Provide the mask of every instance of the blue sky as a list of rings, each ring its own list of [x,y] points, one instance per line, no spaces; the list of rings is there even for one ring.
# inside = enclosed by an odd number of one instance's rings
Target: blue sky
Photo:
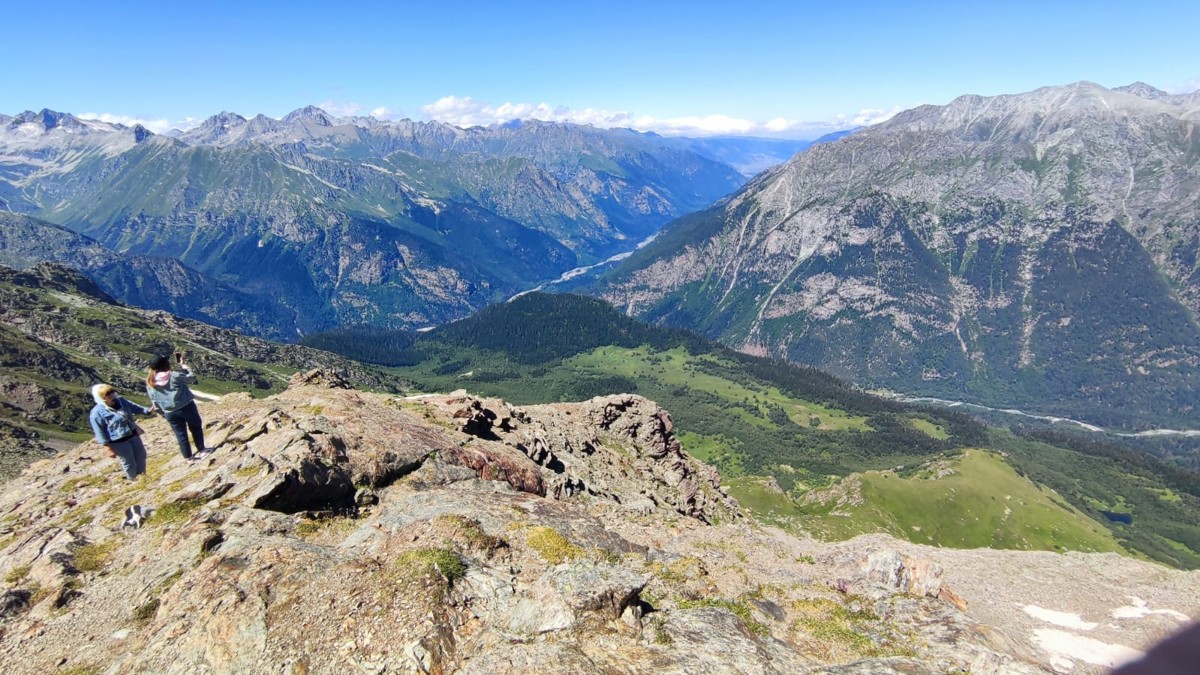
[[[943,104],[962,94],[997,95],[1087,79],[1112,88],[1140,80],[1174,93],[1200,89],[1200,2],[861,2],[856,4],[760,1],[756,3],[690,1],[524,2],[291,2],[109,3],[64,1],[7,3],[0,16],[5,57],[0,62],[0,114],[45,108],[123,122],[140,121],[156,131],[188,126],[223,110],[278,118],[303,105],[319,105],[332,113],[437,119],[464,126],[531,117],[695,135],[726,133],[810,138],[833,129],[880,120],[897,111],[926,103]]]

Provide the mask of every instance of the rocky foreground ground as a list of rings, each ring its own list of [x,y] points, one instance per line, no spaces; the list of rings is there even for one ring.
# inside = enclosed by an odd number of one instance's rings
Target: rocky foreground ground
[[[681,452],[668,413],[644,398],[624,394],[577,403],[518,407],[461,393],[409,398],[354,391],[327,371],[298,375],[287,391],[263,400],[235,394],[201,407],[213,456],[199,465],[185,465],[163,420],[148,420],[149,474],[133,484],[90,442],[32,466],[0,494],[0,670],[6,673],[384,673],[612,672],[617,673],[1102,673],[1200,616],[1200,575],[1114,555],[932,549],[877,535],[829,545],[756,525],[721,488],[718,473]],[[134,504],[154,509],[144,528],[121,530],[123,511]]]

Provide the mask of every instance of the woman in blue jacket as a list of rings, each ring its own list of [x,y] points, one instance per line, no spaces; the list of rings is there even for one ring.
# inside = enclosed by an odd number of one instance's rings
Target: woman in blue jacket
[[[89,419],[95,435],[96,442],[106,448],[109,456],[119,460],[127,478],[131,481],[146,472],[146,451],[140,436],[141,431],[133,419],[135,414],[149,415],[155,412],[155,407],[145,408],[122,397],[108,384],[99,384],[92,387],[92,395],[97,404],[90,412]]]
[[[187,462],[192,463],[212,453],[205,449],[202,421],[192,393],[188,385],[196,382],[196,378],[181,353],[176,356],[183,371],[173,371],[169,359],[157,355],[150,363],[146,383],[147,394],[156,408],[161,411],[175,434],[181,454]],[[188,441],[189,430],[197,452],[192,454]]]

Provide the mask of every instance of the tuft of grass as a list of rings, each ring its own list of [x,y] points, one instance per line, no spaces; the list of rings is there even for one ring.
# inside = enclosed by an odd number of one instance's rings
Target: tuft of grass
[[[666,564],[656,564],[653,569],[653,575],[664,581],[672,583],[684,583],[688,581],[698,579],[707,574],[703,564],[698,558],[691,556],[685,556]]]
[[[445,527],[450,530],[450,536],[456,541],[460,541],[470,550],[490,553],[509,545],[503,539],[486,533],[478,520],[455,514],[449,514],[435,517],[434,524]]]
[[[156,615],[161,602],[161,596],[165,593],[181,578],[184,573],[183,569],[179,569],[157,584],[151,592],[151,599],[133,610],[131,615],[134,620],[139,623],[144,623],[149,621]]]
[[[296,525],[295,531],[298,536],[307,539],[322,531],[323,527],[322,521],[318,520],[305,520]]]
[[[441,548],[420,548],[404,552],[395,563],[402,568],[423,575],[436,574],[446,579],[447,583],[451,585],[465,576],[467,568],[466,564],[460,556],[452,550]]]
[[[733,600],[721,598],[702,598],[694,600],[681,600],[676,605],[681,609],[688,609],[706,607],[715,607],[724,609],[734,614],[751,633],[760,636],[768,636],[770,631],[768,627],[755,619],[749,607],[743,603]]]
[[[208,500],[203,497],[198,497],[192,499],[168,503],[156,510],[147,522],[159,525],[177,524],[186,520]]]
[[[79,476],[70,478],[63,483],[60,489],[64,492],[70,492],[78,488],[98,486],[108,482],[104,476],[96,474],[91,475]]]
[[[21,565],[11,569],[5,577],[5,582],[12,584],[19,583],[27,575],[31,568],[30,565]]]
[[[120,539],[116,537],[111,537],[106,541],[94,544],[87,544],[77,549],[75,553],[74,566],[79,572],[93,572],[98,571],[106,567],[112,556],[113,551],[120,545]]]
[[[233,476],[240,478],[247,478],[256,475],[261,472],[265,465],[261,464],[252,464],[241,468],[233,472]]]
[[[564,536],[552,528],[544,526],[534,526],[527,532],[526,543],[547,562],[556,565],[567,561],[586,557],[586,552],[582,548],[572,543]]]
[[[801,641],[809,652],[826,661],[842,662],[868,657],[903,656],[913,656],[914,652],[910,645],[911,640],[885,630],[881,632],[881,620],[872,612],[852,609],[839,601],[827,598],[809,598],[795,601],[791,606],[795,615],[791,628],[794,633],[804,633]],[[878,635],[880,642],[873,641],[867,634]]]
[[[353,517],[327,512],[320,512],[299,522],[296,526],[294,531],[296,535],[306,540],[311,540],[321,537],[333,537],[344,536],[354,529],[358,523]]]
[[[102,672],[99,667],[92,665],[77,665],[58,669],[57,671],[57,675],[98,675]]]
[[[160,603],[160,599],[156,597],[134,609],[131,615],[134,621],[140,624],[147,623],[156,616]]]
[[[673,644],[674,640],[665,627],[665,623],[661,618],[657,618],[651,622],[654,635],[653,639],[655,644],[666,646]]]

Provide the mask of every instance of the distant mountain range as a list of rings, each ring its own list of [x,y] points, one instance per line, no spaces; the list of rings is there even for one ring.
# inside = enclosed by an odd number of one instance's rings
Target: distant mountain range
[[[246,308],[263,317],[260,327],[241,319],[222,324],[277,337],[350,323],[419,327],[456,318],[572,269],[629,249],[673,218],[706,206],[741,186],[747,178],[736,170],[781,161],[807,144],[797,142],[669,139],[650,134],[533,121],[493,128],[462,129],[435,122],[387,122],[365,117],[336,118],[312,106],[277,119],[220,113],[192,130],[166,135],[46,110],[0,117],[0,210],[25,215],[91,237],[93,244],[126,254],[175,259],[213,284],[190,292],[207,297],[245,294]],[[37,257],[38,239],[16,244],[12,233],[8,238],[26,261]],[[208,320],[214,317],[167,303],[157,306]],[[96,271],[106,264],[45,256]],[[263,300],[279,306],[273,311],[259,312]]]
[[[835,142],[820,145],[759,176],[729,200],[672,223],[656,241],[625,261],[594,291],[630,313],[660,323],[693,328],[742,350],[815,366],[868,386],[1067,414],[1087,421],[1138,428],[1157,423],[1196,427],[1200,406],[1200,93],[1172,96],[1141,83],[1113,90],[1085,82],[1009,96],[964,96],[945,106],[922,106]]]

